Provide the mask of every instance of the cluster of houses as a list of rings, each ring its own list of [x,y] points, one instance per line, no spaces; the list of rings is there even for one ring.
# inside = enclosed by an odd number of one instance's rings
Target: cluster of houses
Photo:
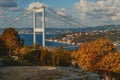
[[[61,43],[69,44],[74,45],[79,45],[85,42],[88,42],[96,39],[100,37],[105,37],[110,34],[114,34],[118,33],[119,35],[120,31],[115,32],[115,33],[111,31],[111,32],[108,30],[103,30],[105,31],[99,30],[101,31],[97,31],[85,32],[81,32],[71,33],[67,33],[57,36],[53,38],[49,38],[48,41],[56,42]],[[115,44],[119,44],[117,42],[119,41],[116,41]]]

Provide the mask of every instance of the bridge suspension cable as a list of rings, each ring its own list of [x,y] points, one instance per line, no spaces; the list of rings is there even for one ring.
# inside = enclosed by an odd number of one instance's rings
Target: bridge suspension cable
[[[48,10],[55,14],[55,15],[52,15],[50,13],[45,13],[51,16],[56,18],[57,20],[59,16],[60,18],[63,18],[58,20],[64,21],[65,22],[69,24],[75,24],[80,27],[80,26],[86,26],[75,20],[74,20],[67,16],[65,16],[58,13],[55,11],[47,7],[45,7]],[[55,15],[57,15],[55,16]],[[73,22],[71,23],[71,22]],[[56,16],[57,16],[57,17]]]
[[[15,19],[10,21],[8,20],[12,18],[8,18],[7,21],[1,24],[0,25],[0,26],[5,27],[9,26],[16,23],[17,22],[21,20],[25,17],[33,13],[31,12],[27,12],[26,14],[26,10],[25,12],[19,15],[14,18]],[[17,17],[18,19],[19,20],[15,20]]]

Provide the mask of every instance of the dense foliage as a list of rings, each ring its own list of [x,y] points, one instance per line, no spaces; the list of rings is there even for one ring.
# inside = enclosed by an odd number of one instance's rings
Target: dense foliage
[[[6,46],[10,47],[8,48],[13,48],[14,50],[14,48],[22,46],[23,44],[22,40],[19,35],[17,31],[13,28],[8,28],[4,30],[2,34],[2,36],[6,44]]]
[[[3,56],[4,56],[5,61],[5,65],[33,65],[50,66],[70,66],[71,64],[71,59],[75,59],[82,68],[89,71],[94,72],[96,72],[103,75],[107,73],[108,74],[110,74],[107,76],[113,77],[117,80],[119,80],[120,78],[120,51],[117,51],[116,47],[107,39],[101,38],[94,41],[85,43],[80,45],[80,47],[78,51],[74,51],[74,52],[65,50],[61,47],[57,48],[49,47],[49,48],[44,47],[44,48],[36,44],[33,46],[24,46],[23,41],[20,37],[17,31],[13,28],[8,28],[6,29],[5,29],[0,37],[0,57]],[[72,52],[72,57],[71,55]],[[12,57],[15,56],[14,58]]]
[[[11,55],[15,55],[18,51],[19,53],[19,48],[23,46],[23,41],[20,37],[17,31],[13,28],[8,28],[4,30],[1,36],[2,36],[2,38],[5,44],[6,48],[8,48],[8,54]]]
[[[117,51],[114,45],[107,39],[104,39],[103,38],[87,43],[85,43],[81,45],[79,50],[78,51],[73,53],[72,55],[78,62],[80,66],[84,69],[89,71],[101,73],[99,72],[103,71],[113,73],[118,73],[119,75],[120,71],[120,52],[117,52]]]
[[[64,51],[64,49],[62,48],[44,48],[39,46],[39,48],[37,49],[34,47],[25,47],[21,48],[20,54],[22,58],[22,59],[27,60],[30,64],[30,62],[37,65],[46,66],[70,66],[70,60],[71,62],[70,53],[69,51]]]
[[[7,55],[7,49],[4,41],[1,35],[0,37],[0,56],[5,55]]]
[[[3,54],[8,53],[6,54],[8,55],[3,58],[6,59],[5,64],[10,65],[17,65],[21,64],[26,65],[34,65],[51,66],[69,66],[71,62],[70,59],[71,61],[70,54],[72,52],[66,51],[62,48],[44,48],[36,44],[32,46],[24,46],[23,41],[20,37],[17,31],[13,28],[8,28],[6,29],[5,29],[0,37],[0,56],[3,56]]]

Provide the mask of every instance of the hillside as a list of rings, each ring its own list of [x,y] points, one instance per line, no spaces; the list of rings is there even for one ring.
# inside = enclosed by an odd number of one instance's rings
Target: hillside
[[[56,33],[69,32],[85,32],[92,31],[105,30],[120,30],[120,25],[104,25],[100,26],[91,27],[87,27],[83,28],[85,27],[75,28],[46,28],[46,32],[49,33]],[[20,34],[23,33],[21,34],[28,33],[33,33],[33,29],[31,28],[16,28],[16,29]],[[4,28],[0,28],[0,33],[3,33],[1,32],[5,29]]]

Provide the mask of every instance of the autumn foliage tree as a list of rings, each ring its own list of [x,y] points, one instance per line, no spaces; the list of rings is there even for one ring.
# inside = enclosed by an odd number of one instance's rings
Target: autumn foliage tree
[[[13,28],[8,28],[4,30],[2,34],[3,39],[5,43],[5,44],[9,50],[9,53],[14,53],[18,50],[22,45],[23,47],[23,41],[20,37],[17,31]],[[15,52],[14,52],[14,51],[15,51]]]
[[[82,66],[85,70],[89,70],[93,71],[99,68],[98,67],[96,64],[103,58],[108,54],[111,53],[115,52],[116,50],[115,46],[107,39],[100,38],[102,39],[98,39],[98,40],[86,43],[85,43],[81,45],[79,50],[75,53],[74,54],[74,55],[78,62],[80,66]]]
[[[117,49],[115,47],[108,39],[101,38],[99,39],[98,39],[94,41],[82,44],[80,47],[80,48],[76,53],[75,51],[72,55],[78,62],[78,63],[83,69],[94,72],[98,72],[99,73],[101,71],[116,73],[120,73],[120,52],[117,52]]]
[[[99,71],[104,71],[105,74],[107,72],[109,77],[111,77],[112,79],[112,77],[116,80],[120,80],[120,51],[117,52],[113,53],[110,53],[103,58],[102,58],[100,62],[97,63],[98,68],[99,66]]]
[[[120,51],[119,51],[115,53],[110,53],[103,58],[101,60],[97,65],[101,68],[99,69],[102,70],[113,72],[119,72],[120,74]]]

